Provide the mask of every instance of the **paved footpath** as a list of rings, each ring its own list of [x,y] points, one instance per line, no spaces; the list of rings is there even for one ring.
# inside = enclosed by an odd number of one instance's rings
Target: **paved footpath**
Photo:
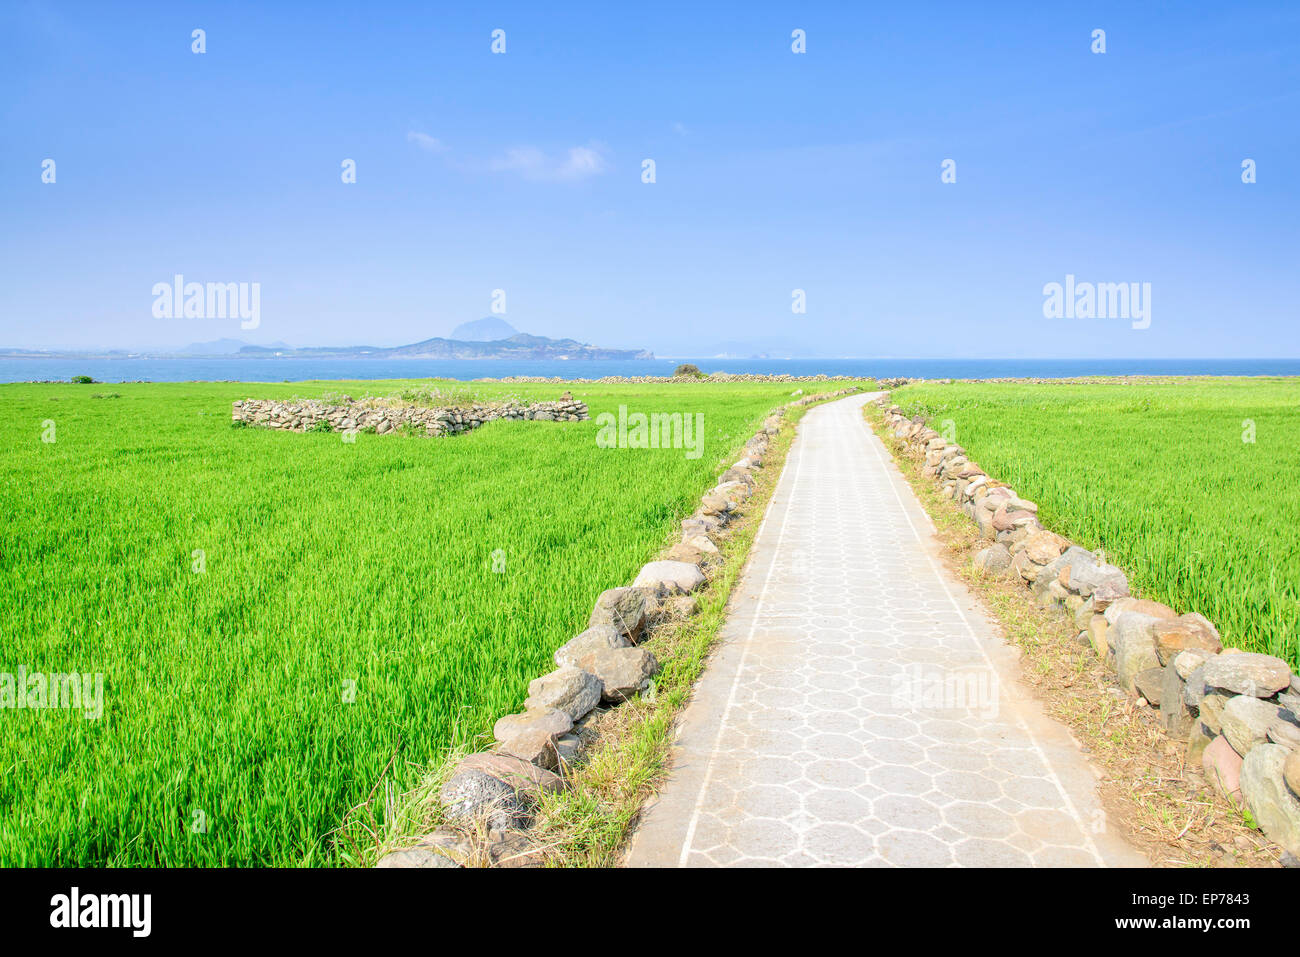
[[[856,865],[951,866],[1142,866],[1145,860],[1109,830],[1096,793],[1097,778],[1065,729],[1048,718],[1015,680],[1015,659],[967,590],[942,565],[932,525],[884,448],[862,420],[861,407],[873,396],[857,395],[816,408],[806,415],[729,610],[720,645],[697,687],[680,727],[669,778],[635,834],[627,861],[632,866]]]

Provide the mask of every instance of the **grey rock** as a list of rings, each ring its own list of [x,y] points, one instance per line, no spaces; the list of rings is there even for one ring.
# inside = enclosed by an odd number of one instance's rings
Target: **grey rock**
[[[684,539],[698,534],[711,535],[719,531],[723,525],[714,517],[710,516],[696,515],[681,521],[681,527]]]
[[[1107,634],[1107,640],[1115,654],[1116,668],[1120,684],[1128,692],[1134,691],[1134,680],[1139,672],[1159,666],[1152,629],[1157,618],[1135,611],[1126,611],[1117,616]]]
[[[572,764],[576,759],[580,751],[582,743],[579,735],[571,733],[558,736],[555,740],[555,746],[559,762],[562,767]]]
[[[1236,751],[1244,757],[1256,746],[1266,742],[1269,728],[1282,717],[1283,711],[1277,706],[1248,695],[1239,695],[1227,700],[1223,710],[1221,720],[1223,734]]]
[[[1267,734],[1269,742],[1279,744],[1291,750],[1300,750],[1300,727],[1285,720],[1279,720],[1269,727]]]
[[[1193,716],[1183,697],[1184,683],[1172,661],[1162,672],[1160,721],[1167,733],[1174,737],[1185,737],[1189,734],[1193,721]]]
[[[440,791],[440,799],[447,818],[458,820],[484,819],[490,828],[503,830],[515,825],[527,823],[527,814],[521,794],[513,787],[482,771],[472,770],[458,771],[444,783]]]
[[[388,853],[376,863],[375,867],[380,869],[397,868],[457,868],[462,866],[448,855],[427,847],[414,847]]]
[[[1070,595],[1058,580],[1052,579],[1041,588],[1035,587],[1035,602],[1037,606],[1043,608],[1062,607]]]
[[[1134,678],[1134,688],[1150,705],[1160,708],[1162,699],[1162,688],[1164,680],[1165,668],[1158,666],[1141,670]]]
[[[1280,745],[1264,743],[1256,747],[1246,756],[1241,773],[1241,789],[1253,817],[1267,836],[1293,855],[1300,855],[1300,799],[1285,783],[1285,767],[1290,752]]]
[[[1211,656],[1207,653],[1198,649],[1188,649],[1177,654],[1173,659],[1173,663],[1180,676],[1185,680]]]
[[[635,589],[625,587],[605,590],[598,598],[588,623],[589,627],[600,625],[612,625],[618,628],[634,643],[640,640],[644,634],[647,623],[647,604],[645,596]]]
[[[721,482],[709,494],[721,495],[735,508],[752,494],[752,487],[742,482],[737,481]]]
[[[1267,698],[1290,685],[1291,677],[1289,667],[1281,659],[1263,654],[1243,652],[1232,654],[1219,654],[1208,660],[1205,665],[1204,680],[1207,685],[1240,694],[1249,695],[1258,698]]]
[[[1004,573],[1010,569],[1012,557],[1006,546],[999,543],[983,549],[975,555],[974,563],[977,568],[988,574],[999,575]]]
[[[595,625],[584,631],[564,644],[553,654],[556,665],[578,667],[580,659],[598,650],[629,647],[631,643],[622,630],[612,625]],[[555,733],[562,733],[569,729],[565,728]]]
[[[1093,561],[1072,563],[1067,588],[1089,598],[1099,588],[1104,586],[1108,589],[1107,594],[1116,598],[1128,594],[1129,584],[1124,571],[1114,565],[1098,562],[1093,558]]]
[[[1200,721],[1213,735],[1222,735],[1222,713],[1229,698],[1217,692],[1211,692],[1204,695],[1200,702],[1198,712]]]
[[[736,467],[732,467],[724,472],[719,479],[719,484],[737,481],[741,482],[752,487],[756,483],[748,470]]]
[[[1095,613],[1094,606],[1094,600],[1090,597],[1080,603],[1073,613],[1076,627],[1087,630],[1092,618]]]
[[[583,658],[580,667],[596,676],[603,686],[602,700],[607,703],[617,703],[631,698],[648,687],[650,680],[659,670],[659,665],[653,654],[643,648],[600,649]]]
[[[655,561],[644,565],[633,582],[633,587],[662,584],[669,588],[671,592],[685,594],[695,591],[705,583],[706,577],[698,565],[680,561]]]
[[[553,708],[564,712],[572,721],[576,721],[590,711],[600,702],[602,691],[601,680],[581,669],[565,666],[534,680],[529,685],[529,694],[524,706],[528,710],[544,710]]]
[[[1191,707],[1199,707],[1204,696],[1214,690],[1206,687],[1203,679],[1204,665],[1200,664],[1187,676],[1184,688],[1184,702]]]
[[[1130,611],[1153,617],[1171,619],[1177,618],[1177,614],[1174,610],[1160,603],[1149,600],[1130,597],[1124,597],[1111,603],[1104,612],[1109,623],[1113,625],[1120,614]]]
[[[1115,602],[1130,597],[1127,585],[1121,586],[1111,581],[1104,581],[1094,588],[1090,597],[1094,604],[1095,612],[1102,613]]]

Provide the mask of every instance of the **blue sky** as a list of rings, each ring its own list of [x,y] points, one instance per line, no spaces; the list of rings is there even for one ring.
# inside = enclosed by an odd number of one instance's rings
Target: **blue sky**
[[[493,289],[506,290],[506,319],[523,331],[680,356],[789,347],[820,355],[1046,357],[1300,357],[1300,6],[1289,3],[933,5],[679,4],[132,4],[127,15],[103,3],[18,3],[0,9],[0,347],[172,347],[226,336],[299,345],[410,343],[489,314]],[[151,287],[180,273],[193,282],[260,282],[260,327],[242,332],[234,319],[155,319]],[[1151,283],[1151,327],[1136,330],[1124,319],[1044,318],[1043,287],[1070,274],[1082,281]],[[1257,183],[1240,182],[1244,158],[1257,161]],[[191,53],[192,29],[205,29],[207,53]],[[492,30],[506,30],[506,54],[490,52]],[[341,183],[342,160],[356,160],[357,183]],[[791,312],[792,289],[806,290],[807,313]],[[806,30],[807,53],[791,52],[793,29]],[[657,182],[641,182],[642,159],[655,159]],[[56,160],[56,183],[41,183],[41,162]],[[957,182],[940,182],[943,160],[956,161]],[[1106,53],[1090,51],[1096,28],[1106,30]]]

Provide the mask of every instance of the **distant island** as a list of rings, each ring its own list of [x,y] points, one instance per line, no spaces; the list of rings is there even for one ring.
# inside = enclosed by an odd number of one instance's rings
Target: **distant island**
[[[68,350],[50,351],[0,348],[0,357],[19,358],[158,358],[182,357],[275,358],[416,358],[443,359],[584,360],[651,360],[655,357],[652,351],[603,348],[568,338],[556,339],[522,333],[497,316],[457,325],[450,338],[436,337],[397,347],[357,346],[295,348],[281,342],[256,346],[231,338],[192,344],[176,350]]]
[[[236,354],[242,357],[274,356],[278,357],[488,359],[545,360],[650,360],[655,354],[646,350],[623,350],[597,347],[568,338],[560,339],[518,333],[502,340],[478,341],[435,337],[412,344],[388,348],[366,346],[287,349],[258,346],[245,346]]]

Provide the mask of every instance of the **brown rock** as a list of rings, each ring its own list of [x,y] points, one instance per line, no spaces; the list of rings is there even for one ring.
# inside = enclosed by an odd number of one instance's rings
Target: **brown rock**
[[[1017,507],[1016,502],[1021,500],[1013,500],[1000,504],[996,509],[992,518],[992,526],[998,531],[1007,531],[1024,526],[1036,524],[1038,520],[1036,510],[1025,509]]]
[[[1216,655],[1223,647],[1218,632],[1210,622],[1199,614],[1190,613],[1171,620],[1161,619],[1154,627],[1156,649],[1162,663],[1168,663],[1179,653],[1185,650],[1197,650]]]
[[[1117,616],[1126,611],[1133,611],[1153,617],[1164,619],[1174,619],[1178,617],[1176,612],[1167,606],[1151,600],[1125,597],[1114,601],[1107,607],[1105,612],[1109,621],[1113,623]]]
[[[1089,637],[1093,648],[1099,658],[1105,658],[1109,651],[1108,636],[1109,625],[1104,615],[1094,615],[1089,623]]]
[[[469,846],[463,836],[452,830],[441,829],[421,837],[413,846],[388,853],[376,863],[375,868],[454,868],[464,866],[469,856]]]
[[[488,856],[493,866],[501,868],[523,868],[543,866],[545,861],[544,847],[531,840],[525,832],[517,831],[508,831],[496,836],[488,846]]]
[[[1222,795],[1237,803],[1241,801],[1240,778],[1243,759],[1232,747],[1225,737],[1215,737],[1206,748],[1202,756],[1202,767],[1207,778]]]
[[[520,732],[499,743],[498,747],[502,753],[534,765],[542,769],[550,770],[558,767],[558,750],[556,746],[556,736],[541,730],[534,729]]]
[[[693,535],[683,535],[682,544],[698,549],[702,554],[708,558],[716,558],[720,557],[720,551],[714,542],[705,534],[695,534]]]
[[[732,503],[725,494],[714,492],[709,492],[702,497],[700,510],[704,515],[725,516],[734,509]]]
[[[495,723],[493,728],[494,736],[497,741],[503,741],[527,731],[542,731],[548,734],[557,735],[565,733],[571,729],[572,721],[565,712],[554,709],[539,709],[517,714],[505,715]]]
[[[1189,734],[1186,764],[1193,767],[1200,764],[1205,750],[1215,737],[1198,721],[1193,723]]]
[[[1222,735],[1222,713],[1227,700],[1226,696],[1218,694],[1206,694],[1201,700],[1199,706],[1199,715],[1201,723],[1214,735]]]
[[[1024,551],[1030,561],[1038,565],[1045,565],[1055,560],[1069,545],[1068,541],[1055,533],[1048,531],[1042,531],[1032,534],[1026,539]]]
[[[755,483],[753,478],[749,470],[736,467],[732,467],[723,473],[718,480],[718,485],[735,481],[739,481],[752,487]]]
[[[541,793],[560,793],[564,787],[564,782],[560,777],[530,762],[505,754],[482,752],[467,756],[457,766],[457,772],[464,770],[474,770],[486,773],[521,792],[535,797]]]
[[[1300,750],[1293,750],[1286,759],[1283,766],[1283,775],[1285,783],[1292,793],[1300,797]]]
[[[698,613],[700,605],[698,598],[693,595],[683,595],[669,598],[666,603],[667,610],[675,617],[683,618],[690,617]]]
[[[1013,555],[1011,567],[1025,582],[1033,582],[1041,566],[1034,564],[1030,559],[1024,548],[1017,550],[1013,550]]]

